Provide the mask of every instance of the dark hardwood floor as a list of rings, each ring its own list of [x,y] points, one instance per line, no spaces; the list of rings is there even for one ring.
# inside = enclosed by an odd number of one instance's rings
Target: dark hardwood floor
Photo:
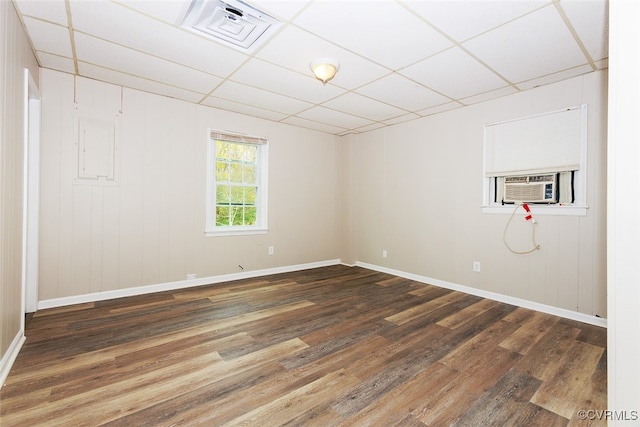
[[[365,269],[339,265],[215,285],[40,311],[33,316],[26,331],[27,340],[0,394],[0,426],[217,426],[221,425],[360,426],[546,426],[606,425],[605,420],[581,420],[579,410],[606,410],[606,333],[605,329]]]

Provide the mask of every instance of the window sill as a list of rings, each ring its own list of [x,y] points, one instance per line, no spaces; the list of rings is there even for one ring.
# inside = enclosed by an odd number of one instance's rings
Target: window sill
[[[527,204],[533,214],[543,216],[586,216],[588,208],[588,206],[566,205],[545,205]],[[510,214],[514,211],[515,205],[490,205],[488,206],[482,206],[482,214]]]
[[[210,230],[205,230],[205,237],[235,236],[248,235],[253,235],[264,234],[268,233],[269,229],[267,228],[245,228],[241,229],[232,229]]]

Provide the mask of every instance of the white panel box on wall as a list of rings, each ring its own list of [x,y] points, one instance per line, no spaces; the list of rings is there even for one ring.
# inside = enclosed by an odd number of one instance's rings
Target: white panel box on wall
[[[99,185],[117,185],[119,158],[119,148],[121,124],[121,115],[119,111],[76,105],[74,113],[74,127],[75,131],[74,140],[74,162],[75,168],[74,183],[78,184]]]

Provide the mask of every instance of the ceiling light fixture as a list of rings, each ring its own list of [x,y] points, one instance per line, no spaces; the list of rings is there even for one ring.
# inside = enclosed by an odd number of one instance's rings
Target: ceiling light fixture
[[[319,58],[314,60],[310,63],[310,67],[314,75],[317,79],[321,81],[325,84],[335,76],[340,67],[339,63],[335,59],[329,58]]]

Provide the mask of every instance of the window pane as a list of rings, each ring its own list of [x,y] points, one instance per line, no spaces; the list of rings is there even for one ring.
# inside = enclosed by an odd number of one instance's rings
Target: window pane
[[[219,182],[228,182],[229,180],[229,165],[227,162],[223,161],[217,161],[216,164],[216,181]]]
[[[256,165],[250,164],[245,164],[243,170],[244,168],[244,183],[251,184],[255,184],[256,182],[257,173],[257,169]]]
[[[247,205],[255,205],[256,201],[256,199],[257,187],[244,187],[244,203]]]
[[[230,153],[231,145],[230,143],[223,141],[217,141],[216,144],[216,157],[219,158],[228,158]]]
[[[234,205],[242,205],[244,201],[243,192],[243,187],[239,186],[234,186],[230,188],[230,203]]]
[[[254,225],[256,224],[257,212],[257,208],[255,207],[249,207],[249,206],[244,208],[245,210],[245,225]]]
[[[243,170],[242,164],[238,163],[231,163],[230,166],[230,182],[238,183],[242,183],[242,174]]]
[[[257,148],[256,146],[246,145],[244,149],[244,154],[242,160],[247,163],[252,163],[256,164],[257,162]]]
[[[243,208],[240,206],[231,206],[229,207],[230,219],[230,225],[237,226],[245,225],[243,223]]]
[[[216,158],[210,165],[215,167],[213,183],[215,187],[214,199],[216,227],[239,227],[254,226],[260,223],[257,203],[262,201],[258,199],[259,184],[262,164],[259,158],[262,148],[255,145],[222,141],[215,141],[216,153]]]
[[[229,143],[230,147],[228,158],[232,160],[235,160],[240,161],[243,159],[244,151],[244,145],[240,144],[233,143]]]
[[[229,225],[229,207],[227,206],[216,206],[216,226],[225,226]]]
[[[227,204],[231,202],[231,195],[232,187],[227,185],[218,185],[216,189],[216,204]]]

